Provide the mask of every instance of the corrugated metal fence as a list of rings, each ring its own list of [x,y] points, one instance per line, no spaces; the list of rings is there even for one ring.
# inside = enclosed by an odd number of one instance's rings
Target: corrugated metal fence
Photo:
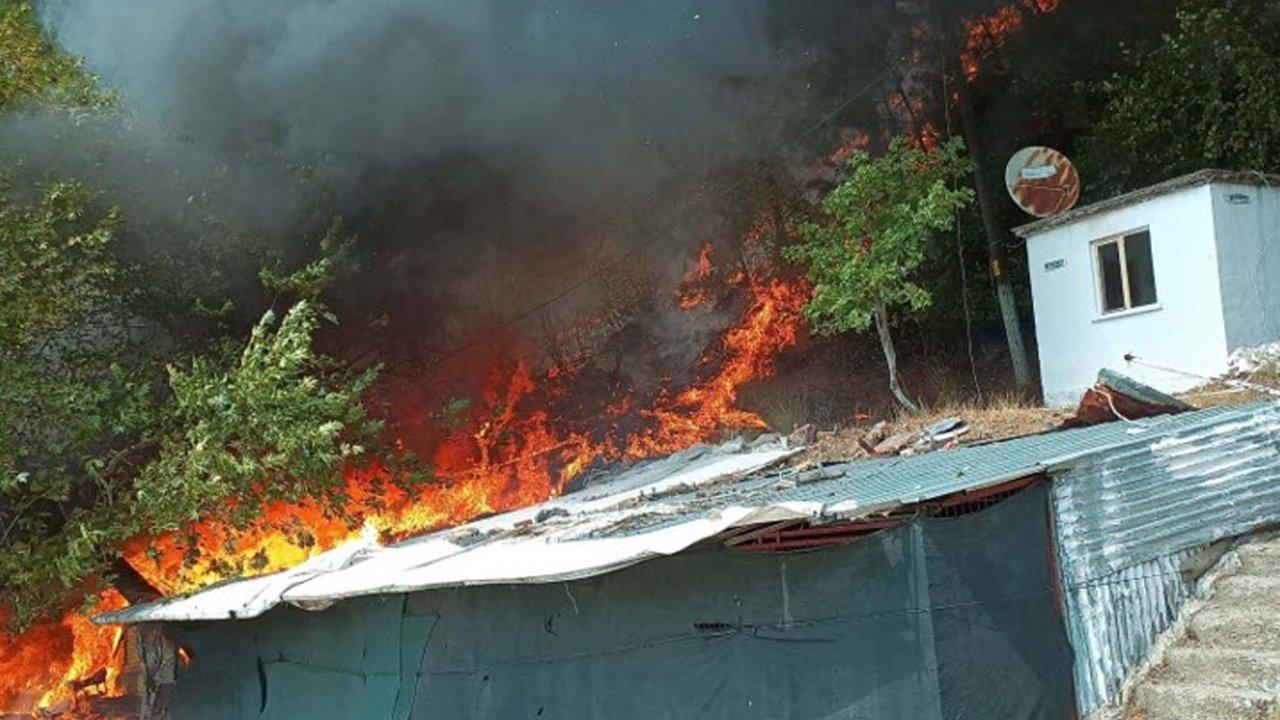
[[[1151,440],[1112,448],[1068,464],[1055,475],[1053,499],[1068,629],[1076,655],[1077,694],[1082,714],[1118,701],[1119,688],[1126,675],[1146,657],[1154,640],[1172,624],[1180,607],[1193,592],[1193,583],[1182,579],[1181,566],[1199,548],[1212,541],[1245,533],[1263,524],[1280,521],[1280,409],[1273,405],[1207,416],[1205,420]]]

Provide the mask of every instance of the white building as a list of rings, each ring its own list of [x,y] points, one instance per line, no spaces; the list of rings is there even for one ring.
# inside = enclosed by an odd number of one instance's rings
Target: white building
[[[1249,173],[1204,170],[1014,229],[1026,241],[1035,315],[1043,393],[1048,405],[1074,403],[1084,389],[1092,385],[1100,368],[1111,368],[1166,391],[1181,391],[1202,383],[1194,377],[1125,362],[1126,355],[1204,377],[1223,373],[1232,350],[1280,339],[1280,177]]]

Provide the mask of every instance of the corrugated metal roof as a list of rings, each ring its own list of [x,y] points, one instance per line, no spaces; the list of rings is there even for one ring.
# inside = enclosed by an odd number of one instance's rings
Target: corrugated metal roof
[[[719,487],[713,496],[705,492],[666,499],[671,503],[717,503],[792,502],[821,503],[827,516],[858,517],[965,491],[976,490],[1055,469],[1079,459],[1129,446],[1142,447],[1202,427],[1252,416],[1278,406],[1265,404],[1238,408],[1219,408],[1129,422],[1120,422],[1042,434],[914,456],[852,462],[804,471],[781,471],[760,482]]]
[[[1280,520],[1280,413],[1272,406],[1258,412],[1221,414],[1173,432],[1158,443],[1140,445],[1089,458],[1067,472],[1054,489],[1060,547],[1071,560],[1068,579],[1083,582],[1189,547],[1247,531],[1260,523]]]
[[[125,623],[253,618],[285,600],[316,607],[346,597],[435,587],[480,584],[552,582],[607,572],[654,557],[672,554],[730,527],[808,516],[813,509],[782,504],[767,508],[721,508],[715,513],[685,515],[684,523],[634,539],[601,537],[631,522],[648,523],[654,516],[681,515],[681,508],[661,501],[662,496],[746,476],[795,453],[780,443],[752,449],[737,441],[718,447],[697,446],[668,457],[620,470],[580,491],[541,504],[498,515],[387,547],[363,539],[328,551],[292,569],[260,577],[224,583],[186,597],[171,598],[95,617],[100,623]]]
[[[1085,458],[1131,447],[1151,447],[1195,428],[1277,412],[1275,403],[1230,409],[1218,409],[1062,431],[908,457],[861,461],[804,470],[774,467],[793,452],[779,445],[748,449],[740,442],[716,448],[697,448],[619,472],[582,490],[529,508],[489,518],[390,547],[364,548],[344,559],[338,568],[320,561],[315,572],[291,575],[286,582],[269,584],[260,579],[227,584],[184,600],[167,600],[102,616],[102,622],[135,622],[249,617],[282,600],[301,604],[320,603],[360,595],[462,585],[547,582],[608,572],[663,554],[671,554],[728,529],[784,519],[806,519],[819,522],[857,518],[964,491],[977,490],[1035,474],[1063,469]],[[217,602],[191,601],[206,597]]]

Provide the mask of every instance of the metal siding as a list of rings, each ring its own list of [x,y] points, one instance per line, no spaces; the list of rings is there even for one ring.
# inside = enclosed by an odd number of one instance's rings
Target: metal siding
[[[1061,471],[1054,483],[1055,523],[1069,630],[1076,655],[1077,691],[1083,712],[1116,702],[1121,682],[1147,656],[1155,639],[1170,626],[1194,587],[1178,575],[1183,561],[1206,543],[1247,532],[1259,526],[1280,520],[1280,412],[1272,405],[1244,413],[1224,413],[1181,428],[1156,442],[1114,448],[1082,459]]]
[[[1195,584],[1183,581],[1180,570],[1184,561],[1198,552],[1198,548],[1192,548],[1130,567],[1104,577],[1066,587],[1064,593],[1066,603],[1068,636],[1076,658],[1075,669],[1077,700],[1083,713],[1117,702],[1124,679],[1147,658],[1156,639],[1173,624],[1183,603],[1193,595]]]
[[[1060,547],[1066,560],[1063,577],[1069,582],[1101,577],[1140,562],[1161,557],[1182,549],[1245,532],[1266,522],[1280,520],[1280,413],[1272,407],[1244,417],[1229,416],[1175,433],[1160,441],[1097,454],[1063,473],[1054,484],[1054,498]]]

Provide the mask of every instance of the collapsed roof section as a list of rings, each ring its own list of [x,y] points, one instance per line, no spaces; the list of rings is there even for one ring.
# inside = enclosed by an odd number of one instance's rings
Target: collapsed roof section
[[[1100,455],[1140,446],[1150,447],[1235,419],[1245,421],[1258,414],[1275,414],[1280,405],[1271,403],[1234,408],[1221,408],[1072,429],[906,457],[885,458],[806,468],[785,463],[796,451],[781,442],[751,447],[740,440],[716,447],[700,446],[617,472],[574,492],[538,505],[498,515],[386,547],[371,537],[336,548],[288,571],[218,585],[195,594],[132,607],[95,618],[98,623],[170,622],[252,618],[283,602],[316,609],[350,597],[471,585],[557,582],[607,573],[656,557],[673,554],[731,530],[787,521],[804,521],[817,525],[870,518],[959,493],[975,493],[1011,481],[1061,471]]]

